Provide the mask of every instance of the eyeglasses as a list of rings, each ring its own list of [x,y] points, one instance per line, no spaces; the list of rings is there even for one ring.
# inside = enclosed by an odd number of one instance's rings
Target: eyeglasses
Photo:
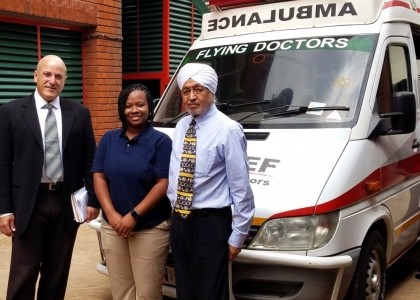
[[[191,90],[195,95],[200,95],[205,92],[206,88],[204,87],[199,87],[201,86],[190,89],[185,89],[181,91],[181,94],[185,97],[189,96],[191,94]]]

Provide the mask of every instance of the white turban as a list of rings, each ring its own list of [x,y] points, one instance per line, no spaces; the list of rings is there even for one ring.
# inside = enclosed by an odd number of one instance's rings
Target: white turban
[[[215,94],[217,89],[218,80],[218,76],[213,68],[205,64],[195,63],[188,63],[182,67],[178,74],[177,79],[178,85],[181,90],[186,81],[191,79],[209,89],[211,93]]]

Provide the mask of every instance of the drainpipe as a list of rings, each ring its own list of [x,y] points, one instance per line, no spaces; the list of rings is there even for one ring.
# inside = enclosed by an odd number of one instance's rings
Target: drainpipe
[[[205,4],[203,0],[191,0],[191,1],[195,6],[201,14],[209,13],[210,11],[206,4]]]

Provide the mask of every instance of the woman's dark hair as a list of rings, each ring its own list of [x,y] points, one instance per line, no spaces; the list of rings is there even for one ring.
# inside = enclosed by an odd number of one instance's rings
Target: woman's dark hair
[[[132,92],[137,90],[142,91],[145,93],[147,99],[149,110],[149,114],[147,120],[148,121],[152,120],[154,115],[153,110],[154,112],[154,106],[152,96],[149,90],[142,84],[136,83],[126,86],[120,93],[118,99],[118,113],[124,129],[125,131],[127,128],[127,123],[124,112],[125,110],[126,103],[129,96]]]

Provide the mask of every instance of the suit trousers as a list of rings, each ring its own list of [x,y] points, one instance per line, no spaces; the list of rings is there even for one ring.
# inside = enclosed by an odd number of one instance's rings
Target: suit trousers
[[[176,213],[173,213],[171,220],[171,247],[175,268],[177,300],[229,300],[228,249],[228,240],[231,234],[232,214],[230,206],[219,209],[211,209],[199,210],[205,213],[196,214],[197,217],[184,219]]]
[[[102,220],[101,233],[101,239],[109,275],[112,297],[117,300],[162,300],[163,271],[169,249],[169,238],[170,226],[169,219],[154,227],[130,233],[130,238],[119,237],[113,228],[104,220]]]
[[[70,201],[70,199],[62,199],[62,190],[52,191],[40,188],[32,215],[26,230],[22,235],[15,235],[12,239],[12,253],[10,271],[7,294],[7,300],[33,300],[35,296],[36,283],[40,274],[38,285],[37,296],[37,300],[57,300],[64,299],[65,295],[73,249],[77,233],[78,224],[74,222],[74,225],[69,227],[65,222],[73,222],[63,217],[62,208],[63,201]]]

